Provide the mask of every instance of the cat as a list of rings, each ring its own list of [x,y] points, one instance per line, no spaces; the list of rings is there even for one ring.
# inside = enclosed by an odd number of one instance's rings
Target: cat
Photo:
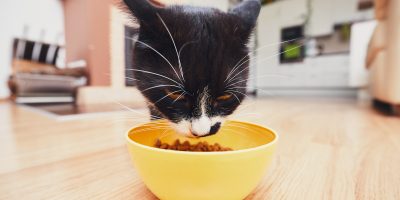
[[[260,11],[261,5],[258,0],[245,0],[227,12],[212,8],[173,5],[165,7],[156,6],[147,0],[124,0],[126,10],[140,25],[139,34],[133,53],[133,74],[137,87],[147,100],[153,118],[166,118],[178,133],[190,137],[202,137],[216,134],[227,116],[231,115],[246,97],[246,87],[249,71],[249,50],[247,46],[249,39],[254,28]]]

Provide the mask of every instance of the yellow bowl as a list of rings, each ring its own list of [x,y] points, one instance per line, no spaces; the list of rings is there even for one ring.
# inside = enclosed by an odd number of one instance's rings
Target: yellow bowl
[[[145,184],[158,198],[165,200],[224,200],[243,199],[254,189],[263,177],[269,165],[275,149],[278,136],[274,131],[260,126],[248,123],[235,121],[227,121],[221,129],[216,135],[198,139],[182,137],[178,135],[171,129],[167,127],[167,122],[163,121],[154,121],[131,129],[127,135],[128,148],[135,168]],[[186,152],[160,149],[152,147],[158,138],[163,142],[171,143],[176,139],[185,140],[189,140],[191,144],[201,141],[206,141],[210,144],[217,142],[222,146],[234,149],[234,151],[216,152]]]

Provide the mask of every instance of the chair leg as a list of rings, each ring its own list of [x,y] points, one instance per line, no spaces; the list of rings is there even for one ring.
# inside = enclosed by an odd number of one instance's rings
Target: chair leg
[[[400,116],[400,105],[395,105],[388,103],[375,99],[373,101],[373,107],[378,111],[386,115],[391,116]]]

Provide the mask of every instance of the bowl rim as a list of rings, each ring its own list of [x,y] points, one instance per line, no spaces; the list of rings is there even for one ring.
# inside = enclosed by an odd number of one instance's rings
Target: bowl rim
[[[216,155],[236,154],[245,153],[251,151],[256,151],[260,149],[266,148],[275,144],[279,140],[279,136],[276,131],[270,128],[261,125],[256,123],[252,123],[243,121],[234,120],[230,120],[228,121],[243,123],[248,124],[259,127],[259,128],[266,129],[273,134],[274,138],[273,140],[265,144],[255,147],[237,150],[229,151],[204,152],[199,152],[181,151],[162,149],[141,144],[133,140],[129,137],[130,132],[134,129],[147,124],[151,123],[153,122],[142,123],[128,129],[126,132],[125,139],[126,137],[127,142],[142,148],[153,151],[157,151],[162,153],[175,154],[181,154],[198,156],[202,156],[207,155],[207,156]]]

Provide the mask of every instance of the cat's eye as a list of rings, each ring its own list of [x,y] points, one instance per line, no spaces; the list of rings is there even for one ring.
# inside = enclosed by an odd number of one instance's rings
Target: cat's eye
[[[223,95],[222,95],[218,97],[217,98],[218,101],[225,101],[231,98],[232,96],[232,94],[225,94]]]
[[[175,101],[182,100],[186,99],[185,98],[184,94],[182,93],[174,92],[176,93],[172,92],[168,92],[167,96],[171,99]]]

